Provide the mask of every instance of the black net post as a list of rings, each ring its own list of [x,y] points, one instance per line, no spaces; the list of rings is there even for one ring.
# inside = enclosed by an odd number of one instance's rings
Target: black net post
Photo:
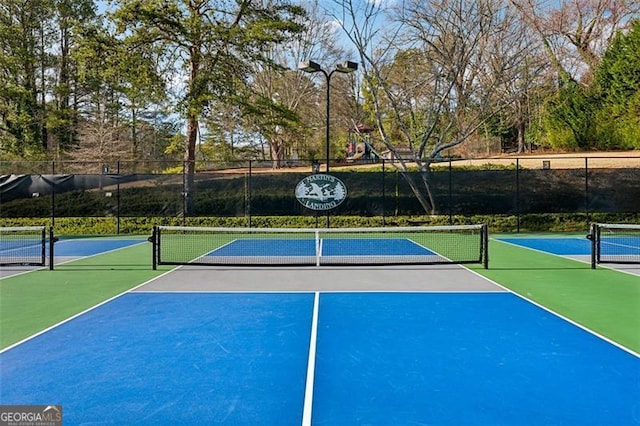
[[[489,242],[488,237],[488,226],[489,225],[485,224],[482,227],[482,246],[483,254],[482,252],[483,259],[483,263],[484,269],[488,269],[489,255],[488,257],[489,252],[488,245]]]
[[[44,267],[46,260],[46,228],[43,227],[41,233],[41,263]]]
[[[592,269],[596,269],[597,260],[596,259],[596,248],[597,250],[596,233],[597,226],[596,224],[592,224],[591,226],[590,233],[588,237],[591,241],[591,267]]]
[[[596,244],[595,247],[595,261],[596,263],[600,263],[601,259],[601,228],[598,224],[594,224],[595,233],[594,238]]]
[[[157,259],[158,243],[157,244],[158,237],[158,229],[156,225],[153,225],[152,235],[149,239],[149,240],[152,244],[152,268],[153,270],[157,270]]]
[[[54,227],[50,225],[49,230],[49,270],[54,270],[54,252],[55,242],[57,241],[57,237],[55,237],[54,232]],[[44,243],[43,245],[43,252],[44,250]],[[43,236],[44,234],[44,229],[43,231]]]

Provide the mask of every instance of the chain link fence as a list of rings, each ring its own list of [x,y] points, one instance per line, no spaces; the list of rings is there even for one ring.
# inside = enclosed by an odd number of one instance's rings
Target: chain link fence
[[[355,216],[378,217],[383,224],[388,217],[424,215],[425,211],[406,179],[391,160],[381,160],[374,164],[333,164],[330,173],[344,183],[348,191],[345,201],[327,215],[307,209],[296,198],[294,190],[298,182],[310,174],[323,171],[316,162],[299,160],[282,163],[280,169],[274,169],[272,161],[252,161],[217,163],[197,163],[196,175],[186,176],[184,162],[158,162],[150,163],[120,162],[113,164],[94,162],[0,162],[0,219],[17,218],[51,218],[53,224],[58,217],[125,217],[169,217],[185,219],[189,217],[243,217],[247,226],[251,226],[254,218],[264,216],[326,216],[330,226],[332,216]],[[433,197],[435,215],[510,215],[520,217],[530,214],[555,213],[583,213],[588,218],[591,213],[640,213],[640,155],[624,157],[505,158],[501,159],[444,161],[434,164],[427,177]],[[421,173],[416,170],[405,174],[420,183]],[[420,190],[426,194],[425,186],[419,185]]]

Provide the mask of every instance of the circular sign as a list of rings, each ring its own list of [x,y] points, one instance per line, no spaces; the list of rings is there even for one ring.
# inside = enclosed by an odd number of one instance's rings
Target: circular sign
[[[347,193],[346,187],[341,180],[333,176],[325,174],[313,174],[305,178],[298,183],[295,190],[296,197],[301,204],[312,210],[317,210],[321,211],[333,209],[342,203],[346,197]]]

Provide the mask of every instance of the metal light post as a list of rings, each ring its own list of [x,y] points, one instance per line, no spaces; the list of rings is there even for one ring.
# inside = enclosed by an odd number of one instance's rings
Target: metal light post
[[[358,63],[347,61],[342,64],[337,65],[335,69],[330,72],[325,71],[318,63],[308,60],[310,61],[304,61],[299,64],[298,69],[305,72],[312,73],[320,72],[325,76],[326,82],[326,155],[326,173],[329,173],[330,153],[330,81],[332,76],[335,72],[344,73],[352,73],[358,69]]]

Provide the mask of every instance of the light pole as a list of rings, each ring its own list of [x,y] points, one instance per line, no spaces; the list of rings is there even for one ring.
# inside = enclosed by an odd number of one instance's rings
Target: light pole
[[[320,72],[326,77],[326,155],[326,173],[329,173],[330,153],[330,81],[332,76],[335,72],[346,73],[352,73],[358,69],[358,64],[354,62],[348,61],[338,65],[330,72],[325,71],[319,64],[310,60],[308,61],[304,61],[299,64],[298,69],[305,72],[312,73]]]

